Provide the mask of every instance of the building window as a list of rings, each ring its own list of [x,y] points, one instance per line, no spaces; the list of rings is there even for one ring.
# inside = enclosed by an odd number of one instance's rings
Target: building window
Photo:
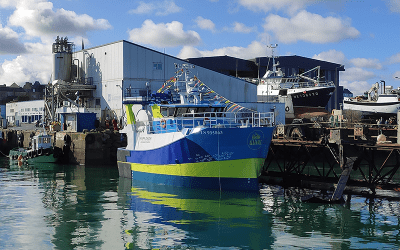
[[[30,112],[30,108],[25,108],[26,113],[27,112]]]
[[[95,100],[95,105],[100,105],[100,100],[101,99],[97,98]]]
[[[162,63],[153,63],[153,70],[162,70]]]
[[[14,109],[10,109],[10,113],[14,113]]]

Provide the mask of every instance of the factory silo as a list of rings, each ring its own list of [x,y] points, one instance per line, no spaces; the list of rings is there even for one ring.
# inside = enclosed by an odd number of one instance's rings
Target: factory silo
[[[55,41],[52,46],[53,60],[53,67],[52,80],[58,80],[58,79],[66,81],[66,82],[70,82],[71,78],[72,55],[73,51],[73,43],[69,42],[67,37],[63,38],[62,36],[60,39],[58,35]]]

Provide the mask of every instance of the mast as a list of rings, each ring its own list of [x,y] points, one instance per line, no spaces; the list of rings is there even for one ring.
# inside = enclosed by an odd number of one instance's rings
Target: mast
[[[278,44],[273,45],[271,44],[272,45],[267,45],[267,47],[272,49],[272,53],[273,67],[273,72],[276,72],[276,67],[274,53],[274,49],[277,48]]]

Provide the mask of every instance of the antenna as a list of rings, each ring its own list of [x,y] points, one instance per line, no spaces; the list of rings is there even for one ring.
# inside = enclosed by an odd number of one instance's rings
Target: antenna
[[[276,70],[275,60],[274,55],[274,49],[277,48],[278,44],[270,44],[272,45],[267,45],[267,47],[272,49],[272,53],[273,65],[273,72],[277,71]]]

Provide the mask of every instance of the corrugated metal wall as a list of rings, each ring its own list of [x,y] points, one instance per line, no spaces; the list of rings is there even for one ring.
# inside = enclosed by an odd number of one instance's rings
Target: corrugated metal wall
[[[95,96],[101,99],[101,110],[110,109],[115,111],[117,116],[122,116],[122,87],[143,88],[148,81],[152,91],[158,90],[164,82],[174,76],[176,71],[174,63],[182,64],[187,62],[174,57],[123,40],[112,43],[80,51],[74,53],[74,59],[79,59],[79,66],[86,74],[83,76],[93,78],[93,82],[96,86]],[[256,93],[256,85],[244,81],[231,76],[227,76],[211,70],[196,66],[192,71],[198,78],[217,93],[234,102],[253,102],[257,100]],[[162,67],[154,67],[156,63]]]

